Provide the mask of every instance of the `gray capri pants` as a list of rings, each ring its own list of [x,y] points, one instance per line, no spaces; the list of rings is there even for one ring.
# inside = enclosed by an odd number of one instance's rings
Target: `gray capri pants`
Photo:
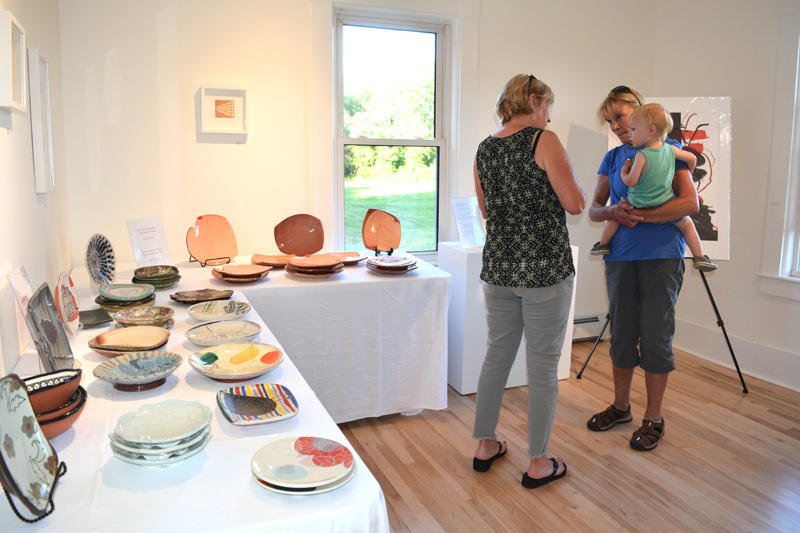
[[[683,259],[656,259],[635,261],[605,261],[605,271],[609,305],[611,337],[610,355],[614,366],[627,369],[639,366],[647,372],[659,374],[671,372],[675,367],[672,345],[675,328],[675,306],[682,284],[685,267]]]
[[[528,458],[545,456],[555,417],[558,387],[557,370],[567,326],[575,274],[570,274],[566,279],[556,285],[540,288],[524,288],[506,287],[483,283],[487,315],[488,345],[478,384],[473,439],[495,439],[504,390],[524,332],[526,340],[528,391]]]

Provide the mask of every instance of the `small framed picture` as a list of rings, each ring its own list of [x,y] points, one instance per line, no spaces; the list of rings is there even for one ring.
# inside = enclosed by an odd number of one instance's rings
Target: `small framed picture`
[[[201,133],[219,133],[244,134],[248,133],[246,90],[235,88],[217,88],[202,86],[200,93],[201,119]]]

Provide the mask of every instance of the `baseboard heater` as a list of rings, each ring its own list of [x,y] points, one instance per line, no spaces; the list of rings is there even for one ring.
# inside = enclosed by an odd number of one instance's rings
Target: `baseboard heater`
[[[605,313],[601,314],[596,314],[574,317],[574,324],[572,340],[575,341],[592,340],[597,339],[605,322]],[[608,329],[604,334],[605,338],[608,334]]]

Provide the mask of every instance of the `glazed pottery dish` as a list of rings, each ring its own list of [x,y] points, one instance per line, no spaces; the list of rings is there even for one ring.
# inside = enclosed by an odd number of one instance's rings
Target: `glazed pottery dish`
[[[201,352],[193,353],[188,360],[191,367],[198,372],[217,381],[226,382],[238,382],[250,380],[265,374],[279,365],[283,358],[283,352],[277,347],[266,343],[246,342],[238,342],[209,347]]]
[[[80,321],[80,316],[77,293],[72,280],[67,272],[62,272],[59,277],[56,289],[55,300],[57,311],[60,318],[66,329],[67,335],[71,337],[75,335],[84,327]]]
[[[328,252],[332,257],[337,258],[342,262],[344,266],[356,266],[360,262],[368,258],[367,256],[359,253],[360,252]]]
[[[295,257],[293,254],[287,255],[268,255],[254,254],[250,261],[254,264],[264,266],[268,266],[274,269],[283,269],[290,258]]]
[[[131,352],[152,350],[166,343],[169,338],[170,333],[166,329],[155,326],[136,326],[134,327],[111,330],[95,337],[88,342],[88,347],[96,351],[98,350],[110,350]]]
[[[55,419],[67,414],[80,404],[86,397],[86,391],[83,387],[79,387],[66,403],[55,409],[43,412],[36,412],[36,418],[40,423]]]
[[[171,279],[179,276],[179,270],[175,267],[171,265],[157,265],[155,266],[149,266],[138,268],[134,271],[134,277],[146,282],[153,281],[162,281]]]
[[[375,209],[369,209],[366,214],[362,226],[362,239],[364,244],[367,249],[379,252],[390,252],[399,248],[401,240],[401,226],[399,220],[393,215],[381,210]]]
[[[153,294],[141,300],[131,301],[126,301],[112,300],[100,295],[96,297],[95,301],[99,306],[107,311],[114,312],[124,309],[135,307],[151,306],[156,301],[156,295]]]
[[[192,304],[200,302],[229,299],[232,295],[234,291],[230,290],[202,289],[201,290],[187,291],[180,291],[170,295],[170,298],[178,302]]]
[[[196,401],[191,402],[173,399],[154,404],[147,404],[134,411],[124,414],[119,419],[113,434],[129,443],[140,443],[149,445],[162,444],[183,439],[201,430],[208,425],[211,415],[210,409]]]
[[[115,278],[115,254],[112,246],[109,240],[104,236],[100,234],[94,234],[88,241],[85,254],[85,264],[91,280],[95,286],[112,283]]]
[[[108,435],[112,445],[119,450],[134,454],[140,454],[155,457],[163,456],[175,452],[187,449],[203,440],[210,433],[210,425],[206,424],[199,430],[183,438],[177,440],[152,444],[144,443],[129,442],[118,436],[113,432]]]
[[[38,413],[51,411],[66,403],[79,387],[82,375],[82,369],[65,369],[46,373],[26,378],[24,381],[34,412]]]
[[[236,319],[231,320],[221,320],[212,322],[208,322],[191,328],[186,332],[187,339],[200,346],[211,346],[226,343],[246,341],[251,340],[259,334],[262,328],[258,323],[246,320]]]
[[[161,454],[157,454],[133,453],[120,448],[112,442],[110,445],[115,457],[125,462],[144,467],[151,468],[158,468],[170,466],[185,460],[200,452],[205,447],[212,437],[212,433],[207,433],[197,442],[174,451]]]
[[[99,379],[112,384],[116,389],[127,392],[132,392],[152,389],[162,385],[168,376],[182,364],[182,357],[176,353],[161,351],[145,351],[128,353],[102,363],[93,369],[93,375]]]
[[[228,300],[230,301],[219,301],[203,302],[195,304],[188,308],[188,312],[191,317],[200,321],[209,321],[228,320],[240,318],[246,315],[251,309],[250,304],[244,301]]]
[[[245,277],[241,276],[237,277],[224,275],[219,272],[215,270],[212,270],[212,276],[217,279],[230,283],[237,284],[243,284],[252,283],[260,280],[267,276],[269,272],[268,270],[260,274],[252,276]],[[269,268],[267,267],[258,267],[261,268]]]
[[[235,425],[255,425],[275,422],[290,418],[297,414],[298,406],[296,399],[289,389],[277,383],[267,383],[263,384],[245,385],[222,390],[217,393],[216,400],[221,412],[227,421]]]
[[[238,254],[238,248],[235,235],[229,222],[225,217],[211,214],[198,216],[194,226],[187,231],[186,239],[187,249],[192,259],[201,263],[202,266],[211,265],[219,265],[231,262]]]
[[[227,277],[242,278],[248,278],[266,275],[271,268],[265,266],[252,264],[250,265],[225,265],[213,268],[212,270],[222,275],[223,278]]]
[[[110,300],[121,302],[134,302],[142,300],[152,295],[154,291],[154,287],[149,284],[106,284],[98,286],[99,294]]]
[[[314,495],[332,491],[346,484],[355,476],[356,470],[356,463],[353,463],[353,467],[343,478],[331,483],[312,488],[298,488],[281,486],[266,482],[251,472],[253,478],[260,487],[265,488],[273,492],[295,496],[302,495]]]
[[[99,308],[97,309],[85,310],[80,313],[79,319],[84,328],[92,328],[111,321],[113,320],[110,314],[105,309]]]
[[[78,402],[73,406],[71,410],[60,416],[49,420],[39,422],[43,433],[49,440],[65,432],[77,421],[85,406],[88,397],[85,393]]]
[[[316,217],[306,214],[299,214],[288,217],[274,227],[275,242],[280,252],[293,255],[305,255],[315,253],[322,249],[324,242],[324,233],[321,221]]]
[[[125,325],[146,325],[159,326],[170,320],[174,315],[174,310],[168,307],[160,306],[154,306],[150,307],[142,307],[130,308],[118,311],[113,316],[114,320]]]
[[[43,283],[32,296],[28,303],[28,312],[25,316],[26,323],[31,334],[42,364],[46,372],[74,368],[74,359],[67,335],[58,313],[51,293],[47,283]]]
[[[25,385],[14,373],[0,379],[0,426],[3,434],[0,449],[0,479],[5,490],[20,500],[31,513],[38,517],[45,515],[50,504],[50,498],[58,476],[59,464],[57,455],[37,421],[26,391]]]

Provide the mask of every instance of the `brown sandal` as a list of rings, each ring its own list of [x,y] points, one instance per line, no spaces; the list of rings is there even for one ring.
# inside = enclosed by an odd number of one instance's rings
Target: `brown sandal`
[[[625,410],[618,409],[612,403],[605,411],[595,414],[587,423],[587,427],[593,431],[605,431],[610,429],[619,423],[626,423],[632,421],[631,407],[630,406]]]
[[[653,449],[657,446],[660,439],[665,433],[665,424],[663,418],[660,422],[644,419],[641,427],[633,433],[632,439],[630,441],[630,446],[634,449],[641,451],[648,451]]]

